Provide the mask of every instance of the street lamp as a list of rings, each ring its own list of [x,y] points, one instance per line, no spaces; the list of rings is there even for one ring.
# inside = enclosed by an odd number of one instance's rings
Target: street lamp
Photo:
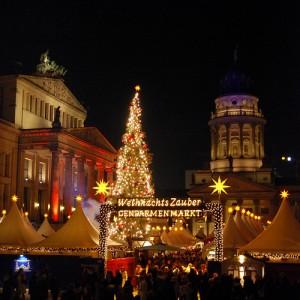
[[[295,159],[297,158],[291,156],[287,156],[283,155],[282,157],[281,155],[281,161],[293,164],[295,167],[295,175],[297,179],[298,177],[298,163],[299,163],[298,159]]]

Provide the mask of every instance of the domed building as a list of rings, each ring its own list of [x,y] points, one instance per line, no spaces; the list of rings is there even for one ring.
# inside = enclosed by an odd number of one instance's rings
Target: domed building
[[[211,115],[211,119],[208,124],[209,124],[211,135],[211,159],[210,166],[212,172],[256,172],[263,166],[264,150],[264,126],[266,122],[258,104],[259,100],[252,92],[251,81],[249,77],[236,68],[232,68],[225,76],[221,83],[221,94],[215,101],[215,111]]]
[[[262,112],[259,106],[259,100],[254,92],[252,80],[246,73],[242,72],[236,62],[233,67],[226,73],[220,84],[220,90],[219,95],[215,100],[215,110],[211,113],[211,117],[208,123],[211,137],[210,158],[210,170],[200,170],[186,171],[186,185],[189,197],[200,197],[206,201],[219,200],[224,204],[225,220],[227,219],[227,208],[236,205],[251,211],[260,216],[266,221],[275,214],[277,207],[273,205],[277,190],[272,181],[272,168],[265,168],[264,163],[265,152],[264,147],[264,129],[266,121]],[[211,194],[212,189],[208,186],[212,184],[212,178],[216,179],[220,176],[222,180],[227,179],[226,184],[231,187],[228,190],[228,195],[222,195],[220,199],[216,196]],[[195,233],[199,228],[195,228]]]

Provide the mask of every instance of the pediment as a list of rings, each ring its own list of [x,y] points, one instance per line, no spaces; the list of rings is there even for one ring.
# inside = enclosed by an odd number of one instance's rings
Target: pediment
[[[98,129],[94,127],[81,127],[83,128],[66,129],[69,133],[81,139],[90,143],[91,144],[106,150],[112,153],[117,153],[117,151]]]
[[[81,105],[79,101],[73,94],[65,84],[63,80],[61,79],[55,78],[51,78],[39,76],[32,76],[24,75],[21,77],[32,83],[36,85],[48,93],[61,100],[75,107],[76,107],[82,111],[86,111],[84,107]]]

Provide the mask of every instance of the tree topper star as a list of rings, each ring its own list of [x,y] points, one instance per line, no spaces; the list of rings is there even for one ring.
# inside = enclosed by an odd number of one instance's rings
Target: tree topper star
[[[212,178],[212,179],[215,184],[208,187],[213,188],[214,188],[214,189],[211,194],[214,194],[216,191],[220,196],[223,191],[226,195],[227,193],[228,192],[224,189],[231,187],[227,185],[225,185],[225,184],[227,180],[227,177],[226,179],[222,181],[219,175],[218,180],[219,181],[217,181]]]
[[[282,199],[285,199],[289,197],[289,195],[288,191],[284,190],[282,191],[281,191],[280,195]]]
[[[97,194],[106,196],[110,194],[109,193],[110,187],[108,185],[110,184],[107,182],[105,182],[102,180],[99,182],[96,181],[97,186],[92,188],[96,190],[95,195],[97,195]]]

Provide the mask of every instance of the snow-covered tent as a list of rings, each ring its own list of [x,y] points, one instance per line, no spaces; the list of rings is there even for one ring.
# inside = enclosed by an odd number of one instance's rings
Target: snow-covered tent
[[[287,199],[284,198],[278,211],[272,222],[267,229],[262,232],[253,240],[246,245],[240,248],[240,252],[249,252],[255,254],[268,255],[273,254],[277,255],[278,254],[291,254],[295,253],[300,254],[300,224],[294,216]]]
[[[44,220],[40,227],[39,226],[38,233],[40,233],[44,238],[48,237],[54,233],[55,233],[55,231],[49,223],[48,219],[48,215],[46,213],[44,216]]]
[[[17,197],[13,202],[9,212],[3,220],[0,225],[0,242],[1,248],[6,247],[10,248],[11,247],[22,247],[30,245],[37,242],[41,241],[43,238],[36,230],[25,221],[20,212],[15,201],[16,201]]]

